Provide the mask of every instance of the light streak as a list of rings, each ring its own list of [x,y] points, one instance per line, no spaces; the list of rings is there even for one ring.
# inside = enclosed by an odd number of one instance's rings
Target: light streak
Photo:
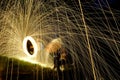
[[[19,58],[20,60],[34,64],[40,65],[41,67],[50,68],[52,69],[53,67],[43,63],[41,63],[36,60],[29,58]]]

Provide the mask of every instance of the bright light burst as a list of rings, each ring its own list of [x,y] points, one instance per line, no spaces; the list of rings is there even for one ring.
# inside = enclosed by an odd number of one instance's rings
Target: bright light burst
[[[29,36],[25,37],[25,39],[23,41],[23,49],[26,55],[28,55],[30,57],[35,57],[37,54],[38,49],[37,44],[33,38]],[[30,41],[31,42],[31,46],[29,46],[33,48],[33,51],[30,53],[27,48],[27,42]],[[31,53],[32,53],[32,54],[31,55]]]
[[[69,56],[67,59],[69,64],[73,65],[74,75],[73,73],[74,80],[78,80],[82,78],[84,79],[82,80],[102,80],[106,79],[111,80],[118,80],[120,79],[118,67],[115,66],[120,66],[120,36],[119,25],[120,27],[119,20],[119,11],[114,10],[110,8],[109,3],[105,0],[106,2],[107,8],[98,1],[98,3],[99,7],[93,4],[93,5],[86,1],[82,4],[81,0],[70,2],[75,6],[69,6],[62,0],[7,0],[1,0],[0,3],[1,8],[0,11],[0,55],[3,56],[12,57],[39,64],[43,64],[46,66],[53,66],[53,58],[50,54],[51,47],[49,48],[50,45],[55,42],[55,43],[60,44],[56,47],[52,48],[55,49],[61,46],[65,48],[68,56]],[[27,50],[26,46],[27,40],[30,40],[35,50],[33,54],[34,55],[30,55]],[[27,36],[31,36],[32,37],[27,37]],[[25,52],[26,54],[23,53]]]

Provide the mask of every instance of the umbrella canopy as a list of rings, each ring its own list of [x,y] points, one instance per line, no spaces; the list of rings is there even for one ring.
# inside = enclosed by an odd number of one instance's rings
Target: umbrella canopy
[[[47,48],[45,48],[48,53],[54,53],[58,51],[56,50],[59,50],[62,46],[62,40],[59,38],[55,39],[54,39],[45,47]]]

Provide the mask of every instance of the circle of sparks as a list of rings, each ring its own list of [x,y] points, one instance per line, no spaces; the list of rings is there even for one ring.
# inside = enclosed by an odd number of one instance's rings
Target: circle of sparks
[[[37,53],[38,49],[37,44],[34,39],[30,36],[28,36],[24,38],[23,43],[23,47],[24,53],[30,57],[35,57]],[[27,46],[28,48],[27,43],[29,40],[31,42],[31,46],[32,45],[34,50],[32,54],[31,55],[30,51],[28,51],[28,50]]]

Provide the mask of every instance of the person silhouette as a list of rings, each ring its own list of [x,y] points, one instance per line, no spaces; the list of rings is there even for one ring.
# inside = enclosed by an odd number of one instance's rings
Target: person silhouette
[[[57,69],[59,72],[60,68],[60,50],[61,49],[57,50],[58,51],[54,53],[54,69]]]

